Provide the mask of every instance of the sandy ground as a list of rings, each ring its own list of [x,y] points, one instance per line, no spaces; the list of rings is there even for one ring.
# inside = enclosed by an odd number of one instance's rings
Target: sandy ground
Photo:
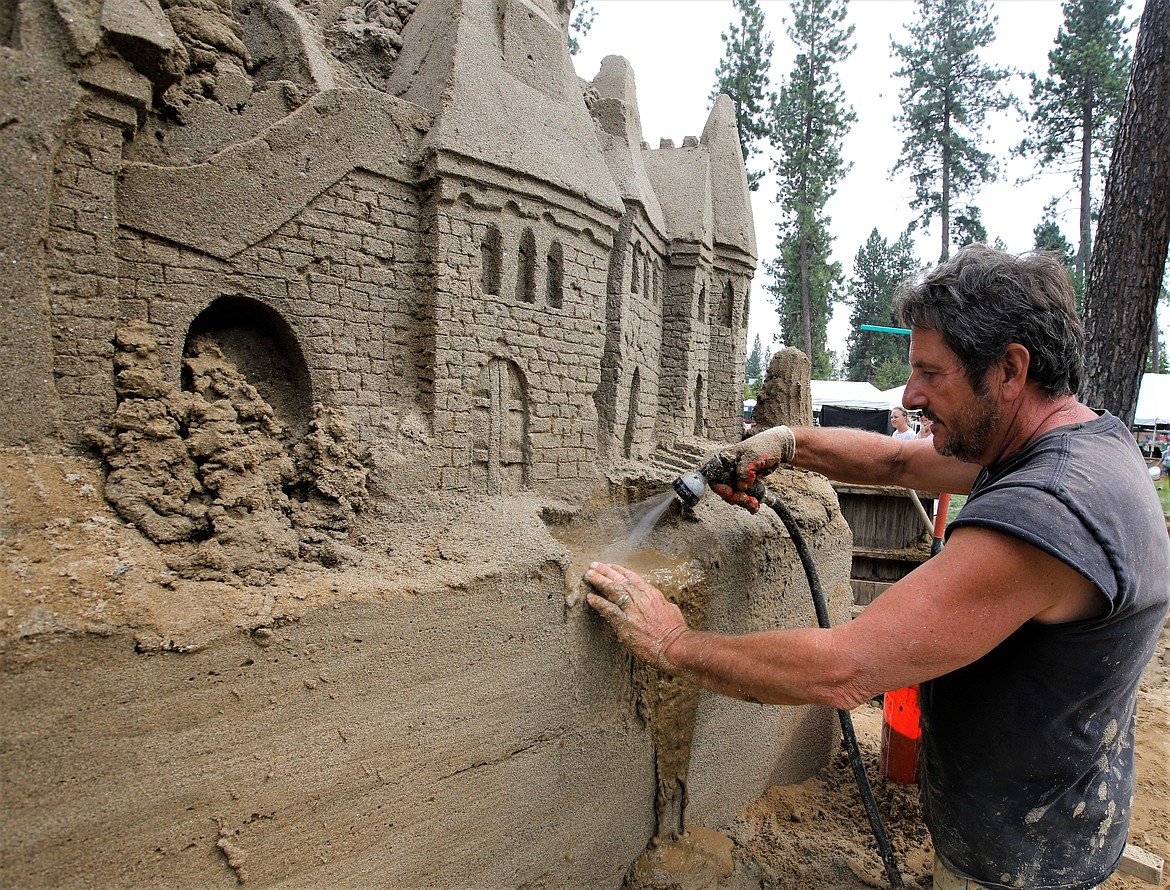
[[[725,832],[735,840],[736,886],[764,886],[773,890],[799,890],[812,887],[833,888],[889,887],[845,753],[843,749],[829,766],[801,785],[773,788]],[[1145,672],[1140,692],[1136,754],[1138,779],[1129,842],[1164,859],[1170,856],[1170,632],[1164,629],[1157,653]],[[929,836],[921,819],[916,788],[877,779],[881,725],[881,709],[873,702],[854,711],[854,721],[869,776],[907,888],[929,888],[932,852]],[[1102,886],[1104,890],[1143,890],[1152,884],[1118,871]]]

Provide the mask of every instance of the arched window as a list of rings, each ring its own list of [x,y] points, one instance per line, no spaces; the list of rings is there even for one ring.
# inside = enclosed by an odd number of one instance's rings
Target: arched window
[[[640,399],[640,371],[635,367],[631,385],[627,418],[623,441],[623,451],[625,457],[630,458],[634,456],[634,449],[637,439],[637,429],[638,403]]]
[[[702,322],[706,322],[707,309],[706,302],[707,304],[706,293],[707,287],[705,282],[700,282],[700,290],[698,298],[697,319]]]
[[[725,285],[723,296],[723,323],[730,328],[734,327],[735,301],[735,295],[731,280],[728,279]]]
[[[536,298],[536,282],[535,278],[536,268],[536,248],[535,239],[531,229],[525,229],[522,235],[519,248],[516,293],[517,298],[527,303],[534,303]]]
[[[278,420],[295,436],[303,435],[309,424],[313,399],[313,389],[306,358],[293,329],[277,311],[259,301],[246,296],[221,296],[196,317],[190,325],[184,347],[184,357],[192,355],[200,343],[210,340],[272,407]],[[184,366],[182,383],[184,390],[193,391],[193,381],[190,369]]]
[[[502,257],[501,236],[498,228],[493,225],[489,225],[481,243],[481,286],[484,294],[498,295],[500,288]]]
[[[561,308],[563,303],[564,273],[563,249],[559,241],[554,240],[551,245],[547,259],[547,304],[553,308]]]
[[[697,375],[695,384],[694,395],[694,435],[700,437],[705,435],[704,412],[704,385],[702,375]]]
[[[639,244],[635,243],[633,249],[633,255],[631,267],[631,293],[638,293],[640,289],[639,282],[639,276],[641,259],[640,257],[641,253]]]

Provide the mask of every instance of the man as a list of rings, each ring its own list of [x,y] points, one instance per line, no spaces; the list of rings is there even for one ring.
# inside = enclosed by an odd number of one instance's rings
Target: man
[[[593,564],[585,578],[597,591],[587,598],[634,655],[716,692],[746,700],[853,708],[882,692],[920,682],[923,714],[922,807],[935,846],[935,886],[1088,890],[1107,878],[1124,852],[1132,799],[1134,724],[1139,676],[1154,651],[1167,611],[1170,547],[1161,511],[1134,439],[1121,421],[1078,402],[1084,337],[1069,279],[1057,260],[1041,253],[1020,258],[972,245],[899,294],[899,309],[911,332],[911,374],[902,402],[933,420],[933,440],[902,441],[854,429],[775,427],[736,445],[738,489],[718,493],[749,508],[757,505],[745,492],[759,475],[785,461],[845,481],[971,494],[949,529],[943,551],[887,590],[854,621],[831,629],[781,629],[736,636],[691,631],[676,607],[637,575],[619,566]]]
[[[910,425],[907,413],[904,408],[898,407],[894,407],[891,413],[891,422],[894,428],[892,438],[899,440],[908,440],[916,438],[917,434]]]

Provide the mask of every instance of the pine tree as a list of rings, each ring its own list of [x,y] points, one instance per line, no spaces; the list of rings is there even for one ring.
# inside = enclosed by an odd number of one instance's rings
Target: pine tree
[[[988,232],[982,221],[980,207],[970,204],[954,215],[952,226],[952,242],[957,249],[973,243],[987,244],[988,240]]]
[[[1170,369],[1170,359],[1167,355],[1166,346],[1157,323],[1157,316],[1155,311],[1155,323],[1153,327],[1151,341],[1145,367],[1145,373],[1166,374]],[[1159,296],[1158,305],[1170,305],[1170,291],[1164,281]]]
[[[832,242],[825,207],[848,168],[841,155],[842,142],[856,116],[847,105],[835,66],[851,55],[853,26],[844,24],[847,9],[844,0],[797,0],[793,5],[793,22],[786,31],[798,50],[792,71],[780,93],[772,122],[773,142],[777,157],[772,166],[777,177],[777,201],[784,216],[778,226],[777,259],[765,265],[773,280],[767,287],[781,319],[781,338],[788,344],[799,345],[811,359],[814,377],[831,376],[835,358],[826,348],[826,335],[834,291],[841,289],[842,267],[830,258]]]
[[[1077,300],[1078,313],[1083,309],[1084,283],[1084,276],[1076,267],[1076,257],[1074,248],[1061,231],[1053,215],[1053,206],[1049,205],[1041,222],[1033,228],[1034,240],[1033,250],[1047,251],[1058,255],[1062,264],[1069,273]]]
[[[901,323],[895,313],[893,298],[898,287],[914,275],[920,266],[913,252],[913,243],[909,232],[905,232],[894,245],[888,244],[875,228],[856,255],[849,289],[852,308],[845,373],[848,380],[873,382],[879,369],[889,362],[904,364],[908,362],[909,341],[904,335],[862,330],[861,325],[900,327]]]
[[[973,194],[981,184],[995,179],[999,170],[994,158],[980,148],[988,112],[1007,108],[1011,100],[999,89],[999,82],[1011,72],[987,65],[979,58],[978,51],[994,42],[996,20],[990,16],[985,0],[918,0],[919,18],[909,26],[910,44],[893,43],[893,52],[903,63],[896,75],[908,81],[900,92],[903,114],[896,119],[905,135],[900,158],[892,171],[908,170],[916,192],[910,206],[919,212],[919,221],[928,226],[936,215],[941,220],[941,259],[949,257],[952,206],[962,197]]]
[[[1074,267],[1083,275],[1090,252],[1094,169],[1103,180],[1125,94],[1131,57],[1125,38],[1128,29],[1120,13],[1122,0],[1064,0],[1064,20],[1049,54],[1048,76],[1042,79],[1030,73],[1032,109],[1028,133],[1015,152],[1035,158],[1041,167],[1058,165],[1070,157],[1074,162],[1069,169],[1079,192],[1079,244]]]
[[[908,382],[912,367],[907,362],[895,359],[887,359],[878,365],[870,382],[878,389],[884,391],[892,389],[899,386],[903,386]]]
[[[1047,215],[1033,228],[1034,240],[1034,249],[1040,251],[1048,251],[1059,255],[1062,263],[1066,269],[1072,269],[1075,262],[1073,247],[1061,231],[1059,225],[1051,215]]]
[[[745,363],[745,377],[748,383],[758,383],[762,377],[762,348],[760,336],[757,334],[752,348]]]
[[[589,32],[598,14],[591,0],[583,0],[580,4],[576,6],[571,20],[567,37],[570,55],[577,55],[581,49],[581,42]]]
[[[764,29],[764,15],[757,0],[733,0],[734,7],[741,12],[740,25],[733,24],[721,35],[726,50],[716,72],[716,84],[709,98],[713,100],[720,94],[727,94],[735,105],[737,126],[745,163],[762,152],[759,142],[768,140],[770,120],[776,99],[775,93],[769,92],[769,70],[774,42]],[[748,170],[749,189],[757,191],[762,172]]]

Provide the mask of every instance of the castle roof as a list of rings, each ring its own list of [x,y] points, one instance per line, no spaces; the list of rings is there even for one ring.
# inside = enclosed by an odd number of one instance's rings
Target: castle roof
[[[424,148],[458,155],[502,169],[526,174],[585,198],[594,205],[621,214],[621,195],[607,168],[569,56],[562,27],[540,4],[525,0],[437,0],[417,6],[403,34],[403,48],[388,86],[394,94],[435,113],[435,122],[423,138]]]

